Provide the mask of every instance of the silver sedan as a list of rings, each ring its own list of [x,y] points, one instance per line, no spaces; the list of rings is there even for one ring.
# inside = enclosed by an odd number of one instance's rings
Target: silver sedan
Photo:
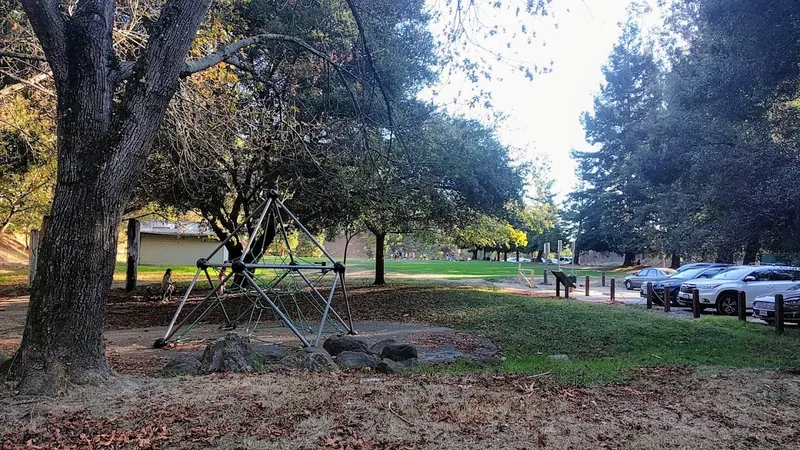
[[[624,279],[624,286],[629,290],[639,288],[645,283],[649,281],[654,282],[663,280],[675,273],[675,270],[667,268],[646,268],[635,274],[629,276]]]

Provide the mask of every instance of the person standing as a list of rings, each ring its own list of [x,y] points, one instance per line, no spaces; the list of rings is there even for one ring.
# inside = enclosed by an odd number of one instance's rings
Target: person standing
[[[174,291],[174,285],[171,276],[172,271],[171,268],[167,268],[161,282],[162,296],[161,302],[163,303],[171,300],[171,296]]]

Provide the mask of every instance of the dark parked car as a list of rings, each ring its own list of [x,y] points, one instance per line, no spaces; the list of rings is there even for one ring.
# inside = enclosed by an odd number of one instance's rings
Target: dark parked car
[[[677,297],[682,283],[688,280],[696,279],[709,278],[723,271],[728,269],[728,265],[719,265],[719,267],[713,267],[703,266],[694,268],[690,268],[681,272],[678,272],[663,280],[653,282],[653,289],[656,297],[654,301],[658,304],[663,304],[662,300],[664,297],[665,288],[668,293],[671,305],[678,306]],[[647,294],[647,287],[645,282],[641,289],[640,296],[646,298]]]
[[[676,270],[677,274],[687,270],[699,268],[722,267],[728,267],[732,266],[731,264],[717,263],[701,262],[696,263],[688,263],[681,266]]]

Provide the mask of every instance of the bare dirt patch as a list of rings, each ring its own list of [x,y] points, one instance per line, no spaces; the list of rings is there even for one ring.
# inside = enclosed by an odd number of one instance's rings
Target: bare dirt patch
[[[93,447],[104,448],[319,448],[326,449],[477,448],[629,448],[646,449],[669,448],[798,448],[800,440],[800,388],[795,377],[769,372],[740,371],[708,374],[679,369],[642,371],[632,384],[587,388],[563,386],[545,376],[536,378],[489,375],[422,375],[389,377],[350,373],[326,375],[293,372],[284,374],[226,375],[163,379],[120,379],[106,386],[74,389],[62,398],[28,403],[4,390],[0,397],[0,438],[5,448]]]

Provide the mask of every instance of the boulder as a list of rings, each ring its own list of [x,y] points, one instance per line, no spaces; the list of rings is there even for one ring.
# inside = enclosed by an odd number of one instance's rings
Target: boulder
[[[330,337],[324,342],[323,347],[331,356],[336,356],[345,351],[366,353],[370,353],[367,343],[351,336],[339,336],[337,337]]]
[[[390,374],[395,373],[402,373],[410,370],[419,367],[419,363],[418,359],[414,358],[401,361],[394,361],[390,359],[382,359],[376,366],[376,371],[382,373]]]
[[[418,358],[418,353],[416,347],[406,344],[387,344],[382,350],[380,355],[382,359],[388,359],[397,362]]]
[[[395,344],[397,341],[393,339],[385,339],[376,343],[370,347],[370,351],[376,355],[380,355],[382,352],[384,347],[385,347],[390,344]]]
[[[162,373],[167,376],[175,376],[182,375],[197,374],[201,364],[200,360],[193,355],[186,353],[176,353],[167,363],[162,369]]]
[[[258,345],[252,345],[251,348],[254,358],[260,359],[263,362],[270,363],[279,361],[286,357],[288,353],[287,347],[277,344],[262,344]]]
[[[201,358],[200,372],[205,373],[218,371],[233,372],[252,372],[253,353],[248,338],[233,332],[207,346]]]
[[[347,369],[353,369],[374,368],[378,362],[377,357],[371,354],[361,352],[343,351],[336,358],[336,363],[341,367]]]
[[[557,354],[555,355],[549,355],[548,357],[551,361],[561,363],[569,363],[571,362],[569,356],[565,354]]]
[[[337,371],[338,367],[326,350],[318,347],[308,347],[302,349],[296,354],[285,357],[281,362],[285,366],[316,372],[326,372]]]

